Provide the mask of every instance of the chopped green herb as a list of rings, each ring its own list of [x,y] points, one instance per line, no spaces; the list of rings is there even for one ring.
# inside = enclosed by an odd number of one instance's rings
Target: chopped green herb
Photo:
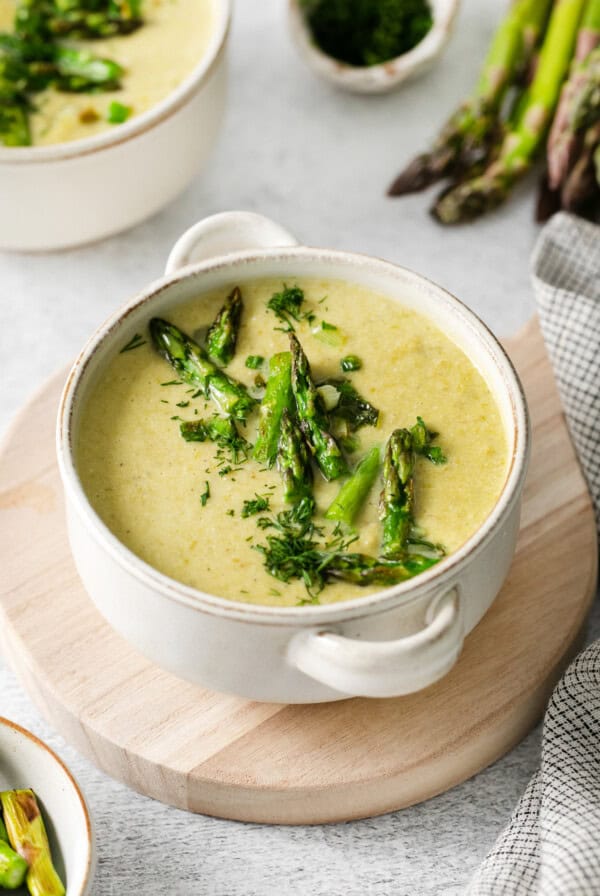
[[[223,460],[227,457],[234,465],[246,460],[251,446],[247,441],[238,431],[232,419],[215,415],[207,420],[183,421],[180,426],[181,436],[187,441],[194,441],[203,442],[208,440],[214,442],[218,446],[217,458]]]
[[[210,497],[210,489],[209,482],[205,480],[205,488],[204,492],[200,496],[200,500],[203,507],[206,506],[207,501]]]
[[[140,334],[136,333],[131,339],[120,351],[120,353],[128,352],[141,346],[147,343]]]
[[[362,366],[361,360],[355,355],[348,355],[341,359],[340,366],[343,372],[348,372],[360,370]]]
[[[234,509],[230,509],[226,511],[226,514],[231,517],[234,517],[235,513]]]
[[[321,327],[323,330],[334,331],[338,330],[338,327],[323,320],[321,323]]]
[[[232,469],[231,465],[225,465],[225,466],[221,468],[218,472],[219,476],[223,477],[229,474],[232,470]]]
[[[258,355],[250,355],[246,358],[245,365],[246,367],[253,370],[259,369],[265,362],[265,357]]]
[[[265,388],[266,384],[265,380],[264,379],[260,373],[255,376],[254,380],[254,384],[256,388],[261,389]]]
[[[160,402],[163,403],[167,404],[169,403],[168,401],[164,399],[160,399]]]
[[[329,378],[318,385],[320,389],[324,386],[333,386],[339,393],[339,400],[331,412],[332,417],[345,422],[350,432],[354,432],[361,427],[367,425],[377,426],[379,411],[358,393],[350,381],[345,378]]]
[[[430,1],[426,0],[301,0],[301,4],[314,40],[321,50],[333,58],[352,66],[367,66],[381,64],[408,52],[421,41],[432,27],[433,21]]]
[[[112,101],[109,106],[107,116],[107,121],[112,124],[117,124],[124,123],[130,116],[132,112],[132,108],[124,105],[116,101]]]
[[[164,382],[160,384],[162,388],[163,387],[182,384],[182,380],[173,380],[165,382]],[[194,391],[192,390],[187,390],[190,391]]]
[[[177,407],[184,408],[188,407],[190,403],[189,400],[183,400],[175,404]]]
[[[307,317],[301,311],[302,305],[304,301],[304,291],[297,286],[292,287],[288,287],[284,284],[283,290],[279,293],[275,293],[267,303],[267,308],[273,312],[285,326],[281,328],[284,332],[294,332],[295,330],[292,320],[298,322]]]
[[[244,501],[243,507],[241,513],[242,518],[246,518],[257,513],[266,512],[270,511],[269,497],[256,494],[254,499]]]

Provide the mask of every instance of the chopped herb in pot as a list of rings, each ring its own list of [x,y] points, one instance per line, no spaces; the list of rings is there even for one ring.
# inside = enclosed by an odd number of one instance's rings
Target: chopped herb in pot
[[[116,101],[112,101],[109,106],[107,116],[107,121],[112,124],[117,124],[124,123],[130,116],[132,112],[132,108],[124,105]]]
[[[139,347],[147,343],[140,334],[136,333],[131,339],[120,351],[120,353],[124,353],[130,351]]]
[[[258,513],[267,512],[270,510],[269,497],[267,496],[256,494],[254,499],[244,501],[243,507],[240,515],[244,518],[251,516]]]
[[[209,482],[205,480],[205,490],[200,496],[201,505],[204,507],[210,497],[210,489]]]
[[[285,285],[281,292],[273,294],[271,298],[267,303],[267,308],[274,313],[285,326],[282,329],[286,332],[294,332],[294,327],[292,320],[298,322],[302,320],[301,308],[304,301],[304,291],[297,286],[289,287]]]
[[[248,369],[256,370],[260,368],[264,364],[265,360],[264,356],[256,355],[250,355],[246,358],[245,365]]]
[[[426,0],[301,0],[301,6],[315,42],[322,51],[332,57],[353,66],[369,66],[383,63],[406,53],[422,40],[432,27],[433,21],[430,3]]]
[[[355,355],[348,355],[341,359],[340,366],[343,372],[350,372],[359,370],[362,366],[361,360]]]

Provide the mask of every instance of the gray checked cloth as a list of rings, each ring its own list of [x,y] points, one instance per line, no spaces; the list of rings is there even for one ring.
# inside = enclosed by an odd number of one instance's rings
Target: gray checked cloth
[[[594,643],[573,662],[554,691],[544,721],[541,765],[520,801],[508,825],[470,884],[470,896],[600,896],[600,642]],[[600,227],[560,212],[545,226],[534,253],[532,272],[542,330],[553,365],[570,429],[592,494],[600,533]]]

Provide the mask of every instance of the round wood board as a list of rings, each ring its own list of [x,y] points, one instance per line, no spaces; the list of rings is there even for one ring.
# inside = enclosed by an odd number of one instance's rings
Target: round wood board
[[[512,748],[538,720],[560,672],[578,645],[596,585],[597,544],[591,503],[569,439],[537,322],[533,321],[508,346],[528,393],[534,428],[533,456],[526,488],[518,550],[508,581],[487,616],[467,639],[459,663],[445,679],[423,692],[394,700],[355,700],[309,706],[285,706],[254,703],[232,696],[208,692],[164,672],[139,655],[104,622],[84,592],[69,554],[54,446],[54,421],[63,374],[48,383],[17,418],[2,448],[0,474],[0,641],[7,658],[45,717],[70,742],[107,773],[149,796],[191,811],[246,821],[281,823],[322,823],[382,814],[431,797],[468,778]]]

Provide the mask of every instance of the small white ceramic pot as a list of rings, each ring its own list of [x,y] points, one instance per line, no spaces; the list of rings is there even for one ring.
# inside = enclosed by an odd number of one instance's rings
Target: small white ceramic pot
[[[225,53],[231,13],[231,0],[212,0],[215,20],[210,42],[200,62],[184,82],[153,108],[123,124],[92,137],[56,145],[8,148],[0,146],[0,193],[2,205],[0,220],[0,249],[24,251],[42,251],[68,248],[98,240],[132,226],[156,212],[179,194],[202,168],[216,139],[225,108],[226,68]]]
[[[303,59],[314,72],[337,86],[350,92],[370,94],[387,92],[430,68],[444,49],[450,37],[459,5],[459,0],[430,0],[434,23],[427,35],[411,50],[382,64],[370,66],[353,66],[337,60],[323,52],[314,42],[300,5],[300,0],[289,0],[289,11],[291,34]]]
[[[111,625],[151,660],[179,675],[215,690],[231,692],[262,701],[298,703],[332,700],[351,695],[386,697],[405,694],[426,687],[447,673],[458,659],[465,635],[479,622],[501,588],[512,559],[519,526],[520,503],[529,450],[528,416],[522,389],[510,361],[492,334],[472,312],[441,288],[417,274],[387,262],[362,255],[304,247],[278,225],[257,215],[234,211],[215,216],[196,225],[179,240],[169,257],[166,277],[129,302],[97,331],[79,356],[69,376],[60,405],[57,435],[58,459],[66,496],[70,541],[77,568],[91,598]],[[210,290],[265,277],[287,280],[303,277],[337,278],[360,284],[431,317],[466,353],[488,381],[501,413],[510,446],[510,467],[502,493],[485,523],[459,550],[419,577],[378,593],[332,605],[284,608],[236,603],[186,587],[157,572],[122,545],[98,518],[82,490],[72,453],[80,418],[92,383],[108,359],[155,315],[169,317],[170,308]]]
[[[33,789],[41,807],[54,861],[61,879],[66,882],[67,896],[86,896],[90,895],[95,866],[95,845],[91,820],[82,794],[75,780],[67,768],[54,752],[32,734],[9,720],[0,717],[0,790],[23,789]]]

